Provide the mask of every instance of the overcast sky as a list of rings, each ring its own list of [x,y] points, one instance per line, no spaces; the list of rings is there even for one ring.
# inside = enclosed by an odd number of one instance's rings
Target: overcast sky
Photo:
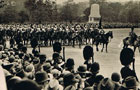
[[[132,0],[107,0],[105,1],[117,2],[121,2],[132,1]],[[61,4],[66,1],[68,0],[56,0],[57,2],[57,3]],[[88,1],[90,0],[73,0],[76,2],[83,2]],[[134,1],[140,1],[140,0],[133,0]]]

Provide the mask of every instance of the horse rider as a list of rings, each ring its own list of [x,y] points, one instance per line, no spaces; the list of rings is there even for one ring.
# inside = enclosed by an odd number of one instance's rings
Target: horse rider
[[[135,32],[134,31],[134,27],[132,27],[131,30],[131,32],[129,32],[130,40],[130,44],[133,44],[134,42],[137,38],[137,36]]]
[[[100,30],[99,28],[99,34],[101,37],[102,39],[104,37],[105,31],[104,31],[102,26]]]

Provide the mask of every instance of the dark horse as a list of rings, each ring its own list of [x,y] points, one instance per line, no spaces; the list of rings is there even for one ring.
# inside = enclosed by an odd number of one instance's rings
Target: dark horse
[[[124,39],[123,40],[123,44],[124,44],[123,48],[127,48],[129,46],[133,46],[134,50],[135,53],[137,47],[138,47],[140,53],[140,36],[137,37],[135,37],[135,39],[130,38],[132,37],[127,37]],[[132,42],[132,40],[133,40],[133,41]]]
[[[107,48],[109,41],[109,36],[112,40],[113,36],[113,32],[111,31],[107,32],[106,34],[102,35],[97,35],[95,39],[95,42],[94,42],[96,45],[96,50],[99,51],[98,46],[99,44],[103,44],[103,46],[101,52],[103,52],[104,48],[104,43],[106,46],[106,53],[107,51],[108,53]]]

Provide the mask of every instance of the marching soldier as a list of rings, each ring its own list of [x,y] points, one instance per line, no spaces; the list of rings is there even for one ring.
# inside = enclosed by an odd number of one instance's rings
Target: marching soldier
[[[91,66],[94,61],[93,54],[94,56],[93,49],[91,46],[85,46],[83,50],[83,56],[85,60],[85,63],[83,63],[87,65],[87,70],[89,70]]]

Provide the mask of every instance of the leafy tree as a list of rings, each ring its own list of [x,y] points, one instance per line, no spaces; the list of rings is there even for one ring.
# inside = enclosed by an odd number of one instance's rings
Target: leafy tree
[[[69,1],[65,2],[65,5],[61,8],[60,13],[60,17],[62,21],[64,21],[72,23],[78,16],[78,5],[77,4],[72,1],[74,0],[67,0]]]
[[[5,5],[4,0],[1,0],[0,3],[0,8],[3,8],[6,4]]]
[[[25,11],[21,11],[18,13],[19,17],[19,22],[21,23],[25,23],[23,22],[29,21],[29,17],[27,13]]]
[[[5,23],[16,22],[18,22],[18,17],[19,19],[18,14],[18,12],[16,11],[14,7],[7,6],[3,12],[3,20],[1,20]]]

